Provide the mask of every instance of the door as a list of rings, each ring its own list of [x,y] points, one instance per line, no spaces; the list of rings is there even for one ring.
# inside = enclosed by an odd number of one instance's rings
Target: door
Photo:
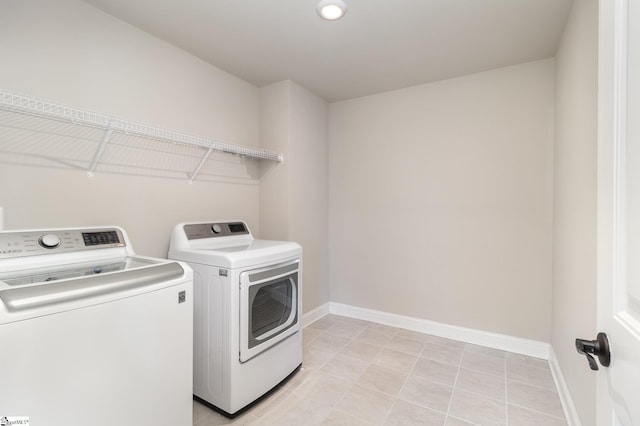
[[[601,369],[598,379],[598,425],[640,425],[640,0],[600,0],[599,84],[598,189],[598,325],[600,330],[607,333],[611,349],[611,367]]]
[[[291,335],[299,331],[298,311],[300,302],[299,295],[299,260],[290,263],[275,265],[260,269],[242,272],[240,276],[240,361],[245,362]]]

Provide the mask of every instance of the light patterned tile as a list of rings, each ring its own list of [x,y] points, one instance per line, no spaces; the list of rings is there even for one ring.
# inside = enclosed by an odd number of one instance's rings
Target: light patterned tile
[[[404,373],[409,373],[418,359],[417,356],[404,353],[386,348],[382,348],[372,362],[377,365]]]
[[[472,344],[467,343],[464,347],[464,351],[466,352],[491,356],[493,356],[504,359],[506,355],[505,351],[493,348]]]
[[[410,330],[400,329],[400,331],[398,331],[396,335],[404,337],[424,343],[430,341],[431,337],[430,335],[423,333]]]
[[[303,348],[303,367],[306,369],[317,369],[321,368],[329,361],[335,356],[336,352],[330,351],[322,350],[318,348],[308,346]]]
[[[474,423],[491,426],[499,426],[507,424],[506,411],[506,406],[504,402],[476,394],[456,389],[454,393],[448,415]]]
[[[384,424],[386,426],[440,426],[444,425],[446,416],[442,413],[405,401],[401,400],[397,400],[395,403]]]
[[[520,407],[512,405],[508,405],[508,421],[510,425],[525,426],[566,426],[567,422],[563,419],[549,416],[539,413]]]
[[[411,374],[426,378],[432,381],[451,386],[453,386],[455,382],[458,369],[456,365],[447,364],[424,358],[420,358],[416,363]]]
[[[507,380],[507,399],[510,404],[516,405],[533,410],[559,418],[564,418],[564,412],[558,394],[554,391],[528,385],[520,382]]]
[[[507,364],[507,379],[514,380],[551,390],[555,390],[555,384],[549,368],[541,368],[533,366],[529,364],[509,362]]]
[[[428,339],[428,343],[435,343],[440,345],[458,349],[464,349],[465,343],[461,341],[449,339],[437,336],[429,335]]]
[[[331,411],[331,407],[327,405],[292,394],[281,404],[275,409],[266,414],[260,421],[264,421],[267,424],[282,426],[286,426],[319,425],[327,418]]]
[[[500,358],[493,356],[474,353],[464,352],[462,356],[461,367],[489,374],[497,375],[503,377],[506,375],[506,362],[504,358]]]
[[[246,413],[232,419],[230,419],[222,415],[218,414],[215,419],[211,419],[207,422],[203,423],[197,426],[262,426],[266,426],[263,420],[249,413]]]
[[[321,330],[326,330],[335,324],[339,321],[339,317],[330,314],[321,318],[310,324],[306,328],[311,328]]]
[[[220,414],[215,413],[203,421],[197,423],[193,423],[194,426],[225,426],[229,425],[238,426],[261,426],[262,421],[258,418],[250,414],[244,414],[236,418],[230,419]]]
[[[382,348],[379,346],[372,345],[365,343],[357,341],[352,341],[346,345],[339,353],[343,355],[350,356],[365,361],[369,362],[373,360]]]
[[[353,386],[353,382],[319,371],[314,371],[307,375],[301,384],[296,388],[295,392],[297,396],[319,402],[331,406],[335,405]]]
[[[516,363],[525,364],[534,367],[550,369],[549,361],[541,358],[530,357],[530,356],[508,352],[506,353],[507,365],[511,363]]]
[[[288,391],[284,389],[280,389],[273,394],[269,395],[266,399],[262,400],[257,406],[255,406],[249,410],[249,413],[259,418],[263,418],[265,416],[270,412],[279,408],[293,393]]]
[[[378,331],[369,327],[354,337],[354,340],[361,342],[375,345],[380,346],[385,346],[392,338],[394,334],[388,334],[384,332]]]
[[[212,410],[210,408],[199,402],[194,400],[192,404],[193,406],[193,421],[194,425],[199,422],[203,420],[210,414]]]
[[[375,365],[370,365],[360,377],[357,383],[360,386],[395,396],[398,394],[408,375],[399,372]]]
[[[321,424],[321,426],[367,426],[374,425],[374,423],[368,422],[350,415],[338,410],[333,410],[325,420]]]
[[[369,330],[384,334],[390,337],[394,337],[397,333],[401,331],[401,329],[394,327],[382,324],[374,323],[370,323],[370,325],[366,328]]]
[[[326,330],[326,333],[346,338],[350,340],[352,339],[362,332],[366,327],[356,324],[351,323],[347,323],[340,321],[332,326]]]
[[[446,421],[445,426],[476,426],[479,424],[469,422],[450,416],[448,416]]]
[[[316,338],[308,345],[304,348],[310,348],[337,353],[342,349],[349,343],[351,339],[344,337],[331,334],[325,332],[321,335]]]
[[[368,327],[373,323],[369,321],[349,317],[339,316],[339,321],[342,323],[360,327],[360,328],[364,328]]]
[[[418,376],[412,375],[407,380],[398,396],[401,399],[421,405],[442,412],[446,412],[450,401],[453,390],[451,386],[440,384]]]
[[[357,418],[377,424],[381,424],[386,417],[392,406],[394,401],[394,397],[383,393],[368,389],[355,385],[336,406],[336,408]]]
[[[320,336],[323,332],[322,330],[307,327],[302,330],[303,342],[303,346],[305,346],[312,342],[316,337]]]
[[[460,389],[479,394],[500,400],[505,402],[506,390],[505,380],[504,377],[497,376],[461,368],[456,381],[456,389]]]
[[[301,367],[296,374],[289,378],[283,385],[281,389],[289,391],[294,391],[302,383],[306,380],[306,377],[316,371],[315,369],[310,369],[303,367]]]
[[[422,351],[425,345],[423,342],[406,337],[396,335],[387,343],[386,347],[393,350],[406,353],[413,355],[419,355]]]
[[[421,354],[421,357],[428,358],[432,360],[450,364],[457,366],[460,362],[463,352],[462,347],[458,347],[446,346],[435,343],[428,343],[424,348]]]
[[[338,354],[322,367],[321,371],[356,382],[361,374],[365,371],[369,364],[368,362],[340,354]]]

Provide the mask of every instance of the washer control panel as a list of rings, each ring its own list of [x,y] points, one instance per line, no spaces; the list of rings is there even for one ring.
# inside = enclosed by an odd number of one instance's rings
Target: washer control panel
[[[219,223],[213,223],[191,224],[184,225],[184,230],[186,235],[189,240],[204,238],[219,237],[248,234],[250,233],[247,226],[244,222],[221,222]]]
[[[0,258],[7,258],[68,252],[90,250],[126,246],[125,240],[120,230],[115,228],[102,228],[100,229],[81,229],[18,231],[8,231],[0,232]]]

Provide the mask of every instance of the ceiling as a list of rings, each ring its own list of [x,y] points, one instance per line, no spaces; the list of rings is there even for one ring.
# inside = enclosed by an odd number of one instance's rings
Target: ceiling
[[[262,86],[288,79],[295,81],[328,101],[337,101],[454,77],[554,56],[571,4],[572,0],[347,0],[348,12],[340,21],[329,22],[319,18],[315,9],[317,0],[84,0],[90,4],[257,86]]]

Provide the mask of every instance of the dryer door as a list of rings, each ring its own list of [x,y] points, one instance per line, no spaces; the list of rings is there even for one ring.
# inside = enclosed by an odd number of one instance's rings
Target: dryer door
[[[240,361],[244,362],[300,330],[298,314],[299,280],[299,259],[293,261],[244,272],[240,276]]]

